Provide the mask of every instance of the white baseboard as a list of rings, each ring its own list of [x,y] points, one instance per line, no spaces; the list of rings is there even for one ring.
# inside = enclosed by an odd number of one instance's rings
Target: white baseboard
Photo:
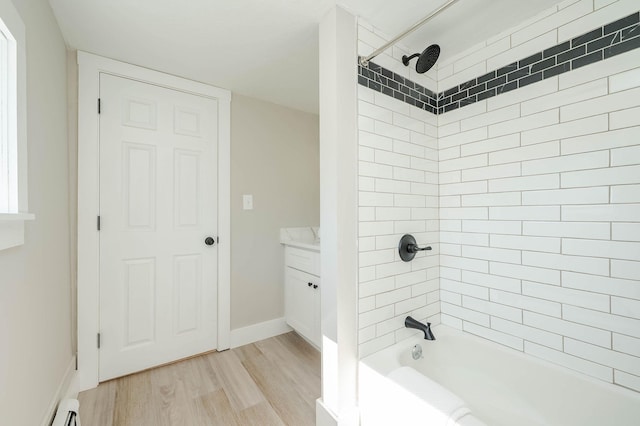
[[[76,357],[73,356],[67,368],[59,386],[50,403],[50,404],[45,413],[41,425],[44,426],[49,426],[57,409],[58,405],[62,399],[73,397],[70,393],[72,383],[76,375],[75,364],[76,366]]]
[[[356,405],[343,411],[339,416],[324,404],[322,398],[318,398],[316,401],[316,426],[356,426],[360,425],[359,409]]]
[[[234,348],[269,338],[275,336],[286,333],[292,330],[286,323],[285,318],[283,317],[255,324],[242,328],[231,330],[230,337],[231,344],[230,347]]]
[[[320,397],[316,401],[316,426],[338,426],[338,420],[334,413],[326,407]]]

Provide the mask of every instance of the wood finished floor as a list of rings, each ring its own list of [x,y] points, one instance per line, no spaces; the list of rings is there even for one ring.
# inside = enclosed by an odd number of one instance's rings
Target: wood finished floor
[[[176,426],[233,425],[254,425],[258,426],[287,425],[315,425],[315,401],[320,395],[320,353],[295,333],[292,332],[231,350],[204,355],[169,365],[102,383],[97,388],[80,393],[80,416],[83,426],[135,426],[158,425]]]

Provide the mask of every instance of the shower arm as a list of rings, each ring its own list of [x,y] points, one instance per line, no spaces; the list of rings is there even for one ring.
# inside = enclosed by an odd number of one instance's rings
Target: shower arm
[[[359,61],[360,65],[364,66],[368,66],[370,60],[374,58],[391,46],[414,31],[437,15],[441,12],[445,10],[453,4],[459,0],[449,0],[444,4],[436,9],[424,18],[416,23],[411,27],[404,32],[400,34],[386,44],[379,48],[369,55],[365,57],[360,57]]]

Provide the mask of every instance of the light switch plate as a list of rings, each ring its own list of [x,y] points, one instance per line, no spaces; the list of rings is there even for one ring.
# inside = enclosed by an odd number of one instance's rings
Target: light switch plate
[[[250,194],[247,194],[243,195],[243,210],[253,210],[253,196]]]

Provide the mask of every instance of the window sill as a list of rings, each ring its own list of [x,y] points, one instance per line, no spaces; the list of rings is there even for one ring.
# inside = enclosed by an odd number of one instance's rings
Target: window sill
[[[24,244],[24,222],[27,221],[35,220],[35,215],[28,213],[4,213],[0,215],[0,250],[2,250],[18,246]]]
[[[0,222],[26,221],[35,220],[35,215],[30,213],[0,213]]]

